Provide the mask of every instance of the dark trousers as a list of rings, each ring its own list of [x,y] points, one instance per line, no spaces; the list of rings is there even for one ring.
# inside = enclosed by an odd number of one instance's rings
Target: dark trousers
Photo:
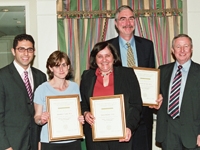
[[[133,136],[132,149],[133,150],[151,150],[152,148],[152,128],[148,129],[150,128],[147,128],[145,124],[140,124],[140,125],[136,131],[135,132]]]
[[[152,150],[152,137],[153,121],[153,109],[146,107],[148,106],[143,106],[141,117],[141,120],[138,127],[135,131],[133,135],[132,150]]]
[[[81,142],[80,140],[76,140],[78,141],[67,143],[41,143],[41,150],[81,150]]]
[[[85,133],[86,139],[85,137],[86,145],[87,150],[131,150],[132,146],[132,137],[129,142],[119,142],[119,140],[109,141],[95,141],[95,143],[92,139],[92,130],[90,126],[86,123],[85,130],[86,132]]]
[[[184,147],[182,143],[181,136],[180,137],[181,133],[180,127],[181,125],[180,120],[179,118],[173,119],[169,116],[168,123],[168,129],[165,130],[168,130],[166,139],[161,143],[162,149],[163,150],[200,150],[200,148],[199,147],[189,148]]]

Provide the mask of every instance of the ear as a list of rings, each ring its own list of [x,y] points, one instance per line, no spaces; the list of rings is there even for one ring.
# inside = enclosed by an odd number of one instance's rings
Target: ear
[[[67,65],[68,71],[70,67],[70,66],[71,65]]]
[[[14,57],[15,55],[15,51],[13,47],[11,50],[11,51],[13,55]]]
[[[118,28],[116,19],[115,22],[115,26]]]
[[[49,65],[48,68],[49,68],[52,73],[53,71],[53,70]]]
[[[174,55],[174,48],[172,46],[171,51]]]

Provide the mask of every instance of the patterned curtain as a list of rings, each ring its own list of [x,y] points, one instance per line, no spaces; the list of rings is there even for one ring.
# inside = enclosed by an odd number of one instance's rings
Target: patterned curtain
[[[95,43],[105,40],[107,28],[108,23],[110,18],[114,18],[114,13],[117,8],[122,5],[129,5],[134,9],[136,17],[136,27],[140,36],[152,40],[154,43],[155,53],[157,64],[157,66],[173,61],[172,60],[170,49],[171,41],[173,37],[179,33],[182,33],[182,0],[166,0],[168,1],[160,0],[106,0],[58,0],[58,33],[59,49],[62,51],[67,52],[72,62],[72,66],[74,69],[75,76],[75,80],[78,84],[80,81],[80,77],[84,69],[88,69],[88,60],[90,52]]]
[[[106,21],[108,19],[104,18],[95,18],[87,19],[89,18],[83,19],[84,18],[76,19],[70,19],[67,18],[63,19],[59,19],[58,21],[59,35],[58,33],[59,49],[62,51],[67,52],[67,53],[70,58],[72,66],[74,70],[74,79],[78,84],[80,81],[81,75],[84,70],[88,68],[88,63],[90,52],[95,43],[96,43],[103,40],[101,39],[104,39],[103,35]]]
[[[124,5],[129,5],[134,9],[136,18],[136,29],[139,35],[140,36],[152,40],[154,43],[155,53],[157,64],[157,66],[167,63],[172,61],[171,53],[170,49],[172,40],[174,36],[182,32],[182,0],[57,0],[58,29],[58,35],[59,49],[67,53],[70,58],[74,72],[75,77],[74,81],[80,84],[81,75],[83,70],[88,69],[88,61],[91,50],[95,43],[105,40],[108,25],[111,18],[113,19],[115,11],[119,6]],[[86,150],[84,140],[82,143],[82,149]],[[112,29],[114,33],[115,32],[114,25]]]

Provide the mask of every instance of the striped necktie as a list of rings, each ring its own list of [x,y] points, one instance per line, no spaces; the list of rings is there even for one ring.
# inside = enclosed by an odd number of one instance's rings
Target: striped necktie
[[[127,65],[128,67],[132,67],[135,66],[135,61],[132,49],[130,43],[126,43],[127,47],[128,47],[127,54]]]
[[[183,66],[179,65],[175,76],[172,83],[170,95],[169,105],[168,109],[169,113],[170,116],[174,119],[178,116],[180,115],[179,104],[180,91],[181,85],[182,74],[181,71],[182,67]]]
[[[25,71],[24,72],[25,77],[24,75],[24,81],[26,89],[28,93],[30,99],[32,102],[33,94],[30,82],[28,77],[28,73],[29,72]]]

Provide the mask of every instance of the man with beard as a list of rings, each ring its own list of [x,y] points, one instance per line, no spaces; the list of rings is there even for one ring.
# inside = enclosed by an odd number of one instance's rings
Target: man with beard
[[[130,6],[123,5],[116,10],[115,17],[115,26],[117,31],[119,35],[118,37],[108,40],[107,42],[111,43],[117,50],[122,62],[123,67],[124,66],[133,67],[128,65],[127,59],[127,55],[128,47],[130,47],[133,53],[133,58],[134,66],[142,67],[155,68],[155,64],[154,51],[153,42],[147,39],[142,38],[134,35],[135,25],[135,19],[133,10]],[[152,138],[153,116],[153,109],[152,109],[148,107],[143,107],[142,115],[141,116],[141,120],[138,128],[133,135],[133,144],[132,149],[135,150],[151,150],[152,148]],[[129,42],[130,46],[128,46],[127,42],[128,44]]]

